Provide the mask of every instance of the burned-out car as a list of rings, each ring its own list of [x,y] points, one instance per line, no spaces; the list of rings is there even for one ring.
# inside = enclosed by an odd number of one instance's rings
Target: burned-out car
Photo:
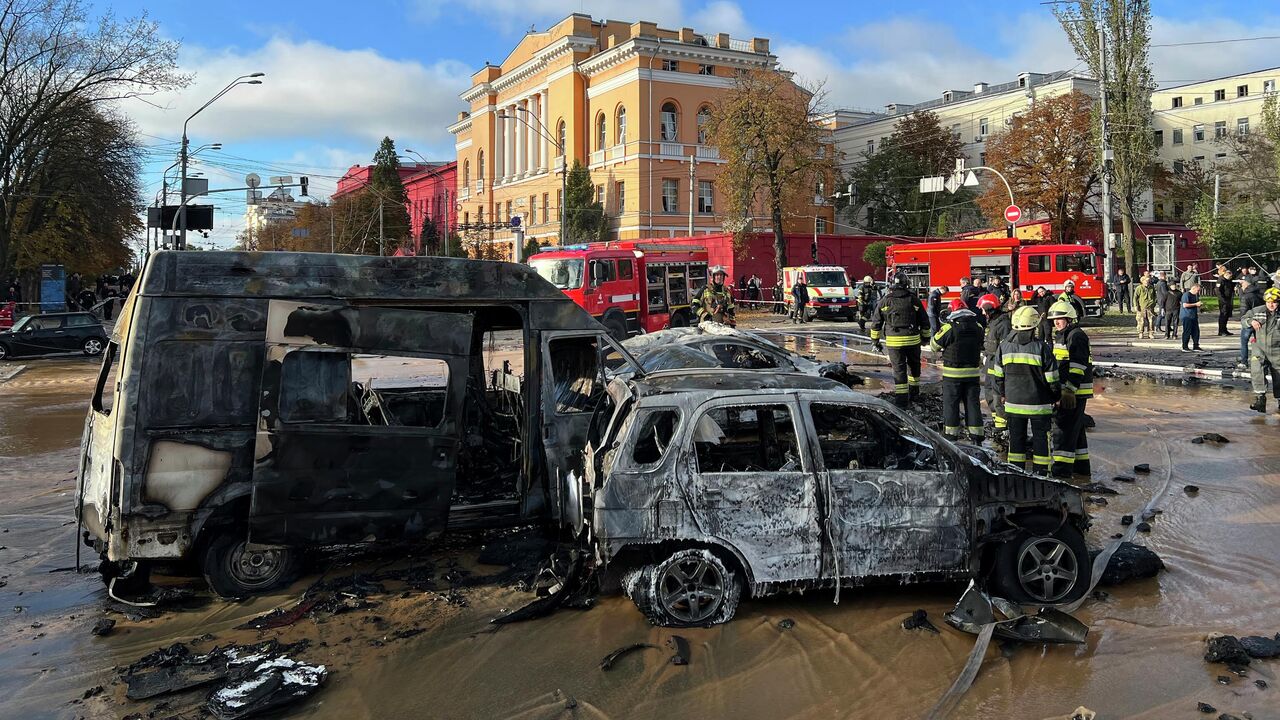
[[[666,329],[623,340],[623,345],[636,359],[646,372],[681,369],[712,368],[749,369],[800,373],[832,379],[850,386],[863,383],[863,378],[849,371],[847,364],[836,361],[820,362],[791,351],[756,334],[707,320],[696,327]]]
[[[430,537],[450,527],[560,521],[565,478],[579,469],[592,409],[602,393],[601,364],[628,359],[596,321],[526,265],[441,258],[395,258],[303,253],[162,252],[152,255],[124,306],[109,343],[84,429],[76,511],[85,542],[102,555],[105,577],[130,580],[155,562],[194,560],[216,593],[234,597],[264,591],[288,580],[303,550],[319,546]]]
[[[1083,535],[1089,523],[1080,491],[1067,484],[1031,476],[1009,465],[995,462],[981,448],[957,446],[884,402],[825,379],[798,374],[763,374],[729,369],[653,373],[637,379],[614,379],[591,432],[577,524],[596,547],[597,560],[653,622],[664,625],[708,625],[730,619],[741,596],[757,597],[788,590],[863,584],[881,579],[902,582],[975,578],[1010,600],[1043,604],[1064,603],[1084,595],[1092,573]]]

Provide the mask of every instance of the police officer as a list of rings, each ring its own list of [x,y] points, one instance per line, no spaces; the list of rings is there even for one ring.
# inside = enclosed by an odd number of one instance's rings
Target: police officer
[[[1003,305],[995,295],[989,294],[979,298],[979,308],[987,318],[984,342],[986,401],[993,418],[993,424],[997,434],[1001,435],[1005,433],[1007,425],[1003,404],[991,371],[1000,343],[1007,339],[1012,332],[1010,323],[1011,313],[1005,312]]]
[[[965,427],[971,443],[980,444],[983,438],[983,424],[980,403],[980,370],[984,331],[977,321],[976,314],[967,308],[961,300],[955,299],[950,302],[948,320],[930,340],[931,349],[942,354],[940,366],[943,379],[943,434],[957,441],[961,436],[959,406],[964,405]]]
[[[1072,473],[1089,476],[1091,472],[1086,433],[1086,403],[1093,394],[1093,369],[1089,337],[1079,325],[1075,307],[1066,301],[1060,300],[1050,308],[1048,316],[1054,327],[1053,353],[1058,363],[1061,379],[1061,391],[1055,421],[1055,439],[1053,453],[1053,475],[1060,478],[1069,477]]]
[[[1050,344],[1035,336],[1040,314],[1031,306],[1023,306],[1014,311],[1011,320],[1011,334],[999,344],[989,372],[994,379],[1003,403],[1008,425],[1009,438],[1008,463],[1026,469],[1028,438],[1031,445],[1033,473],[1046,476],[1050,471],[1049,439],[1052,423],[1053,404],[1059,395],[1059,369]]]
[[[711,271],[712,282],[704,288],[699,297],[698,317],[700,322],[709,320],[731,326],[736,326],[735,307],[731,292],[725,283],[728,275],[722,266],[714,266]]]
[[[921,342],[929,338],[928,321],[921,302],[911,289],[908,277],[900,273],[894,277],[891,287],[879,304],[873,318],[871,335],[876,351],[888,346],[888,355],[894,376],[894,402],[901,407],[906,407],[919,394],[919,381],[921,362]]]
[[[874,312],[877,296],[877,289],[875,283],[870,275],[866,275],[863,279],[861,284],[858,289],[857,299],[859,312],[859,320],[860,328],[865,331],[867,321],[871,318]]]
[[[1273,394],[1280,403],[1280,309],[1280,288],[1273,287],[1266,290],[1263,294],[1264,305],[1252,309],[1248,317],[1249,324],[1253,331],[1253,337],[1250,343],[1250,378],[1255,397],[1251,409],[1260,412],[1266,412],[1266,376],[1270,374]],[[1280,412],[1279,404],[1276,412]]]

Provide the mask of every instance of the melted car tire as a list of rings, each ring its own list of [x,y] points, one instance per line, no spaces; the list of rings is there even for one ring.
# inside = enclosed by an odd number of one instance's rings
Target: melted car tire
[[[240,598],[265,593],[294,579],[299,569],[298,554],[296,550],[284,548],[268,552],[277,553],[279,567],[256,582],[248,580],[244,575],[236,572],[232,566],[237,560],[237,553],[242,554],[249,535],[244,528],[232,528],[218,533],[206,544],[202,558],[202,572],[211,591],[223,598]]]
[[[741,597],[742,583],[738,573],[731,569],[714,552],[699,548],[687,548],[675,552],[661,561],[632,570],[624,575],[622,583],[624,591],[652,624],[665,627],[708,627],[729,621],[735,613]],[[706,564],[708,573],[714,571],[719,577],[718,586],[722,592],[714,607],[709,609],[704,616],[694,620],[678,616],[661,600],[659,587],[668,570],[681,564],[696,560]]]
[[[992,592],[1008,600],[1029,605],[1045,605],[1070,603],[1082,597],[1090,588],[1092,565],[1083,534],[1074,526],[1068,523],[1060,523],[1057,518],[1035,517],[1021,523],[1023,529],[996,549],[992,580]],[[1066,592],[1055,598],[1046,600],[1044,595],[1038,596],[1024,587],[1019,578],[1019,564],[1030,547],[1038,543],[1050,546],[1057,542],[1073,555],[1076,572],[1074,584]]]

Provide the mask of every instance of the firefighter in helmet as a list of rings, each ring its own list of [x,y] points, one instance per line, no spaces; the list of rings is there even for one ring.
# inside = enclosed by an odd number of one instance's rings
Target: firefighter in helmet
[[[1033,306],[1023,306],[1014,311],[1010,322],[1011,333],[999,344],[989,372],[1001,397],[1008,426],[1009,442],[1007,462],[1025,470],[1029,439],[1033,472],[1039,475],[1048,475],[1050,470],[1049,438],[1052,424],[1053,406],[1059,395],[1059,366],[1050,344],[1035,335],[1040,315]]]
[[[723,266],[718,265],[711,268],[711,283],[707,285],[699,296],[698,305],[698,317],[700,322],[708,320],[736,327],[735,306],[730,289],[726,284],[727,274]]]
[[[987,294],[979,298],[978,305],[980,310],[987,318],[983,351],[985,358],[986,373],[984,373],[987,405],[992,414],[995,431],[999,436],[1006,431],[1007,425],[1003,406],[992,375],[990,373],[999,346],[1012,332],[1010,323],[1011,313],[1005,311],[999,297],[994,294]]]
[[[1248,343],[1250,358],[1250,375],[1254,398],[1251,409],[1260,412],[1266,412],[1266,379],[1270,374],[1273,396],[1280,402],[1280,288],[1272,287],[1262,293],[1263,305],[1252,308],[1244,320],[1253,331],[1252,340]]]
[[[1079,325],[1077,308],[1068,300],[1059,300],[1050,307],[1047,315],[1054,328],[1053,353],[1058,362],[1061,378],[1061,392],[1055,419],[1055,439],[1053,453],[1053,476],[1069,477],[1072,473],[1089,476],[1091,472],[1086,433],[1087,418],[1085,414],[1087,401],[1093,394],[1093,369],[1089,336]]]
[[[857,294],[858,312],[860,328],[865,331],[867,321],[873,317],[877,296],[877,289],[874,280],[870,275],[866,275],[859,286]]]
[[[929,338],[928,318],[919,299],[911,289],[908,277],[899,272],[894,278],[889,290],[879,302],[872,320],[871,338],[877,351],[887,346],[887,352],[894,375],[894,402],[904,408],[919,394],[919,380],[921,364],[921,343]]]
[[[974,312],[968,309],[963,301],[958,298],[951,301],[947,320],[932,337],[930,345],[935,352],[942,352],[940,365],[943,378],[943,433],[955,441],[961,438],[960,407],[964,407],[965,429],[971,443],[980,444],[983,438],[983,423],[980,403],[981,371],[980,367],[984,333]]]

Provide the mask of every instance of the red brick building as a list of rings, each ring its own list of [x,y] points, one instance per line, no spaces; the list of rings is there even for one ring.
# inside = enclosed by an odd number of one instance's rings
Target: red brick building
[[[424,220],[430,218],[435,224],[441,236],[445,237],[456,228],[457,222],[457,189],[457,161],[432,163],[416,163],[399,167],[400,177],[407,194],[407,209],[414,238],[414,254],[423,253],[420,235]],[[365,187],[370,183],[373,166],[356,165],[349,169],[339,181],[331,198],[336,199]]]

